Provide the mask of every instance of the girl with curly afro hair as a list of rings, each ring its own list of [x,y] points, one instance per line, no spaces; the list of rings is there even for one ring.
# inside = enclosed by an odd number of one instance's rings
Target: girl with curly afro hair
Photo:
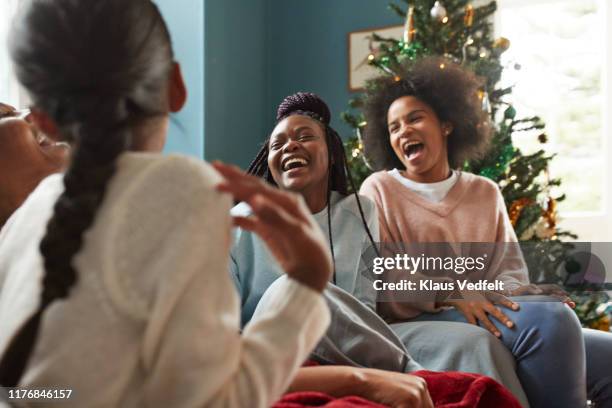
[[[368,93],[365,108],[367,123],[364,136],[364,146],[367,157],[371,160],[375,170],[404,169],[413,179],[425,182],[435,182],[448,176],[447,167],[458,169],[467,160],[480,158],[487,150],[490,141],[491,127],[487,113],[481,107],[481,103],[477,95],[481,82],[475,75],[444,59],[432,57],[423,60],[410,67],[402,67],[403,72],[394,77],[384,76],[373,80],[373,90]],[[403,145],[399,143],[401,129],[401,114],[407,105],[415,108],[409,119],[415,124],[419,122],[418,130],[424,126],[422,138],[416,138],[421,144],[411,144],[409,151],[402,151]],[[439,128],[431,128],[432,124]]]
[[[492,180],[459,170],[465,161],[480,158],[487,150],[492,130],[491,123],[477,95],[481,82],[473,73],[450,61],[439,57],[429,57],[402,67],[395,77],[376,78],[367,94],[364,109],[367,123],[364,135],[364,152],[377,171],[364,181],[359,193],[374,200],[378,206],[381,241],[394,248],[415,248],[432,250],[432,243],[452,243],[461,257],[485,257],[484,267],[465,271],[464,266],[448,269],[455,289],[459,286],[458,274],[464,280],[474,282],[495,282],[495,292],[461,292],[459,297],[449,287],[417,293],[380,291],[376,310],[388,321],[395,322],[394,329],[400,334],[407,322],[424,321],[462,322],[479,325],[500,339],[515,357],[517,373],[531,406],[577,407],[585,405],[588,385],[590,397],[605,406],[612,403],[612,382],[598,359],[589,356],[608,354],[612,360],[612,342],[591,331],[582,332],[577,318],[567,305],[573,306],[566,293],[556,287],[538,287],[529,284],[527,270],[499,188]],[[399,281],[408,275],[394,270],[383,275],[387,282]],[[519,302],[506,296],[532,295],[529,302]],[[411,279],[433,279],[421,271]],[[491,336],[483,329],[482,336]],[[436,252],[442,247],[434,244]]]

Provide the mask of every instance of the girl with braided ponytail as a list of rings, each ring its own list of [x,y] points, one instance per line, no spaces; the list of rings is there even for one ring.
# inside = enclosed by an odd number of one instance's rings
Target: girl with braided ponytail
[[[181,109],[187,96],[178,64],[174,61],[169,32],[155,4],[149,0],[32,0],[23,7],[12,32],[11,51],[17,75],[33,100],[32,116],[38,128],[51,138],[70,142],[73,147],[67,171],[44,179],[1,232],[0,251],[0,386],[36,388],[51,387],[73,390],[72,398],[62,402],[62,406],[97,407],[269,406],[281,393],[328,325],[329,313],[320,294],[331,275],[332,263],[324,239],[302,200],[220,163],[213,166],[187,157],[159,155],[166,138],[169,113]],[[279,284],[283,290],[269,299],[271,306],[239,335],[239,306],[227,272],[231,198],[249,202],[257,218],[249,227],[266,237],[268,246],[287,274]]]

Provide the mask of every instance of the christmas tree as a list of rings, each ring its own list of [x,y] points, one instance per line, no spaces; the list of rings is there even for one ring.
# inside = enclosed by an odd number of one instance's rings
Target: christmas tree
[[[572,243],[562,241],[566,238],[576,239],[575,235],[558,227],[556,206],[565,196],[552,196],[551,188],[561,185],[561,180],[549,178],[548,168],[553,156],[547,154],[543,148],[532,154],[526,155],[513,145],[513,136],[519,132],[534,132],[539,142],[544,145],[547,141],[544,122],[537,116],[519,118],[511,100],[512,87],[499,86],[503,69],[521,69],[518,65],[503,67],[500,56],[511,46],[507,38],[493,38],[491,18],[497,7],[494,1],[479,7],[474,7],[469,0],[404,0],[402,5],[392,4],[388,5],[404,22],[403,39],[384,38],[372,32],[371,38],[373,46],[367,62],[379,70],[381,75],[394,75],[400,64],[409,64],[426,55],[439,55],[468,67],[484,80],[484,87],[478,92],[484,108],[490,115],[495,130],[489,152],[483,160],[464,163],[463,170],[489,178],[498,184],[505,200],[511,222],[520,241],[529,242],[523,246],[531,281],[535,283],[553,283],[561,285],[571,292],[577,304],[576,312],[585,326],[609,329],[608,313],[603,306],[609,300],[605,292],[597,292],[597,286],[576,278],[585,273],[581,264],[572,258]],[[355,134],[344,143],[353,176],[358,186],[372,172],[364,155],[360,134],[367,124],[360,110],[363,102],[363,94],[349,101],[349,110],[342,114],[342,119],[355,129]],[[375,85],[367,82],[366,87]]]

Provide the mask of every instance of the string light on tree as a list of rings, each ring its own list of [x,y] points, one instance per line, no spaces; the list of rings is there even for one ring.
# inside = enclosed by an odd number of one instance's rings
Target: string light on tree
[[[480,58],[485,59],[489,58],[491,54],[489,49],[485,48],[486,47],[481,47],[479,51],[479,54]]]

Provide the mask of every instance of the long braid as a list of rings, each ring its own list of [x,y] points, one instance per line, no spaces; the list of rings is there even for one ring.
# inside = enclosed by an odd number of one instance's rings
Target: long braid
[[[374,240],[370,230],[367,224],[359,195],[355,186],[349,166],[345,156],[343,154],[343,158],[344,164],[346,169],[347,177],[351,186],[352,193],[356,200],[363,225],[373,249],[378,257],[380,257],[380,253],[377,245]]]
[[[338,169],[336,171],[337,177],[343,181],[337,181],[336,184],[341,184],[346,196],[348,193],[347,181],[355,198],[363,225],[371,244],[379,257],[380,255],[378,249],[366,221],[362,205],[354,183],[350,169],[347,162],[341,138],[331,127],[328,127],[328,131],[331,135],[330,139],[336,142],[330,143],[334,148],[334,160],[337,164]]]
[[[262,146],[255,159],[251,163],[248,167],[246,173],[253,175],[263,178],[271,184],[276,185],[269,171],[267,160],[268,155],[269,151],[268,146],[268,140]]]
[[[262,145],[260,150],[255,158],[248,167],[246,172],[255,176],[262,177],[267,167],[267,159],[268,151],[267,142]]]
[[[55,205],[40,247],[44,268],[39,306],[12,338],[0,361],[0,386],[11,387],[18,385],[35,347],[45,311],[54,301],[67,299],[78,280],[78,272],[73,263],[74,256],[83,248],[84,234],[94,224],[97,211],[104,200],[108,184],[116,172],[118,158],[131,143],[131,127],[144,119],[167,113],[165,107],[168,82],[173,63],[173,55],[169,33],[158,9],[150,0],[53,0],[32,0],[22,9],[11,31],[10,50],[19,80],[29,93],[35,107],[46,114],[58,126],[59,134],[66,141],[74,144],[70,165],[63,178],[64,188]]]
[[[332,210],[331,197],[334,172],[333,171],[332,140],[332,135],[329,130],[329,126],[326,126],[326,136],[328,148],[328,179],[327,183],[326,204],[328,231],[328,236],[329,242],[332,258],[334,268],[332,276],[332,281],[334,285],[337,284],[336,278],[337,274],[336,273],[335,254],[334,250],[332,230],[331,225],[331,216]]]

